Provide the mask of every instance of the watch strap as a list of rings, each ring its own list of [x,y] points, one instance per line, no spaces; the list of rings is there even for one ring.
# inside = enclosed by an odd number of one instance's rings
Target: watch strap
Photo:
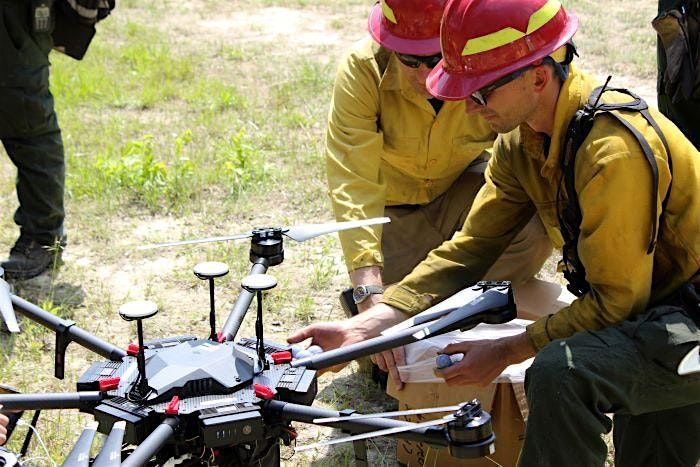
[[[384,287],[377,285],[366,285],[362,284],[355,287],[353,291],[353,297],[355,304],[359,304],[365,300],[371,295],[376,294],[382,294],[384,291]]]

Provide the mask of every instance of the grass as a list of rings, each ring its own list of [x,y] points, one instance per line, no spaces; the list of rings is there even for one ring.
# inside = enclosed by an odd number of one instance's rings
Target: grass
[[[67,164],[66,198],[68,246],[64,253],[65,264],[48,275],[17,285],[15,292],[123,348],[134,338],[134,329],[116,316],[119,305],[132,299],[154,299],[162,311],[145,325],[147,336],[158,337],[188,332],[201,336],[208,334],[206,284],[193,277],[192,268],[199,261],[225,261],[231,272],[217,281],[218,320],[222,323],[238,293],[240,279],[250,271],[247,242],[220,243],[144,252],[135,250],[136,245],[171,240],[242,233],[254,227],[332,220],[324,174],[323,141],[326,115],[336,63],[345,48],[364,35],[369,4],[357,0],[218,2],[204,0],[190,2],[121,0],[112,16],[99,25],[99,30],[83,62],[52,53],[51,84],[63,133]],[[271,271],[279,280],[279,286],[265,295],[267,336],[281,341],[289,332],[309,322],[343,317],[336,297],[347,281],[336,236],[326,236],[300,244],[285,243],[285,262]],[[566,0],[564,4],[579,13],[583,25],[576,38],[584,67],[602,75],[609,71],[652,89],[655,72],[655,38],[649,23],[655,13],[656,2],[626,0],[602,7],[592,0]],[[69,347],[65,380],[52,378],[54,336],[25,319],[21,338],[3,336],[0,341],[0,380],[24,391],[69,391],[94,356],[74,344]],[[369,380],[356,376],[354,363],[337,377],[323,376],[317,406],[374,411],[391,405]],[[88,416],[69,411],[46,412],[39,427],[55,461],[61,461]],[[18,234],[9,214],[16,208],[12,164],[4,156],[0,160],[0,202],[6,215],[0,218],[0,239],[7,250]],[[350,447],[293,457],[282,465],[350,465]],[[394,465],[392,442],[378,440],[379,449],[372,450],[373,464]],[[327,430],[300,427],[300,442],[331,436]],[[250,316],[239,335],[255,335]],[[42,455],[34,441],[30,453]],[[18,448],[19,437],[10,446]]]

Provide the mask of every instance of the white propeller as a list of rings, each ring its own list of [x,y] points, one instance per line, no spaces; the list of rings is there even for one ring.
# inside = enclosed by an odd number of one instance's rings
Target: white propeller
[[[390,218],[386,217],[381,217],[355,221],[333,222],[318,224],[301,224],[289,227],[281,228],[283,234],[292,239],[301,242],[326,234],[350,229],[359,227],[386,223],[390,222]],[[146,245],[137,247],[138,250],[145,250],[166,247],[183,245],[235,240],[253,237],[253,232],[246,233],[229,236],[212,237],[196,239],[177,241]]]

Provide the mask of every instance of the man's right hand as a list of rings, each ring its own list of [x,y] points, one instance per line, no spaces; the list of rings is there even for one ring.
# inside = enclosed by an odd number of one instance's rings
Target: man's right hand
[[[372,308],[349,319],[339,321],[313,324],[291,334],[286,340],[290,343],[298,343],[310,338],[312,345],[318,345],[325,351],[347,346],[354,343],[359,342],[378,336],[382,330],[403,321],[406,317],[402,312],[385,304],[380,303]],[[348,364],[344,363],[320,371],[338,371]]]

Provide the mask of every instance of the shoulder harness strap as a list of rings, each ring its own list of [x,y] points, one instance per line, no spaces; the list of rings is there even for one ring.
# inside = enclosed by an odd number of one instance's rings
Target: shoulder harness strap
[[[651,254],[654,250],[671,190],[670,185],[662,203],[660,216],[657,211],[657,202],[659,182],[659,172],[653,151],[644,136],[617,111],[626,111],[639,112],[656,132],[664,147],[666,153],[670,171],[672,172],[672,163],[670,151],[666,140],[658,125],[649,112],[646,102],[631,91],[621,88],[607,88],[607,81],[604,86],[598,87],[592,92],[586,105],[575,114],[567,129],[562,162],[562,177],[567,200],[562,207],[561,184],[557,198],[559,222],[564,240],[563,257],[565,277],[569,283],[567,288],[578,297],[591,289],[585,278],[585,269],[577,253],[577,247],[582,216],[575,185],[575,159],[577,151],[590,132],[596,115],[606,113],[614,117],[628,129],[636,138],[652,171],[652,194],[651,230],[647,254]],[[608,91],[616,91],[630,96],[633,100],[627,103],[600,103],[602,94]]]

